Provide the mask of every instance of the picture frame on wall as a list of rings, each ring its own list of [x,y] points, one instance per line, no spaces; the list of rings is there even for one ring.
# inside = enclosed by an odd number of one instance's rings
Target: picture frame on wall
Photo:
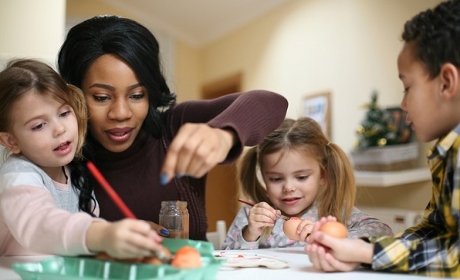
[[[331,138],[331,95],[329,91],[322,92],[308,94],[302,98],[302,111],[304,117],[309,117],[315,120],[321,127],[326,137]]]

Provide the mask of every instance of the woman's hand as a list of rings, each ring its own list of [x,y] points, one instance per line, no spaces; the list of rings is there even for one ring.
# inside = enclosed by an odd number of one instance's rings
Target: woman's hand
[[[130,219],[124,219],[117,222],[94,221],[88,229],[86,239],[89,250],[96,252],[105,252],[112,257],[117,259],[134,258],[141,258],[147,256],[151,256],[153,251],[160,250],[162,238],[156,233],[146,221]]]
[[[278,214],[280,214],[279,210],[273,209],[268,203],[264,202],[259,202],[261,203],[256,204],[250,209],[248,219],[248,225],[243,233],[243,238],[249,242],[256,241],[260,236],[266,227],[273,227],[276,220]]]
[[[198,178],[203,176],[215,166],[225,160],[231,148],[233,147],[236,140],[236,136],[234,132],[230,130],[209,127],[207,124],[202,124],[186,123],[180,129],[168,148],[167,154],[163,165],[162,172],[161,183],[166,184],[175,176],[192,176]]]

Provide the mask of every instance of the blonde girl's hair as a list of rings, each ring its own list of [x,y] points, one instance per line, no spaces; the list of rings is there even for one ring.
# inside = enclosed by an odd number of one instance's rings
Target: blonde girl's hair
[[[285,119],[281,125],[271,133],[266,136],[258,145],[247,150],[240,159],[237,165],[237,176],[242,193],[255,203],[264,201],[274,206],[267,196],[266,188],[262,184],[258,178],[258,171],[264,169],[262,157],[277,152],[281,152],[282,156],[292,149],[306,156],[313,159],[319,164],[321,172],[325,175],[327,182],[325,186],[321,186],[316,199],[319,217],[330,215],[335,216],[339,222],[345,223],[350,216],[355,202],[356,190],[353,168],[347,156],[341,148],[327,139],[318,123],[310,118],[304,117],[296,120],[290,119]]]
[[[16,59],[9,62],[4,70],[0,74],[0,131],[5,132],[10,131],[12,123],[11,112],[14,103],[20,100],[26,94],[32,91],[43,96],[48,96],[63,104],[67,104],[72,107],[75,113],[78,125],[78,142],[75,156],[82,159],[82,148],[84,144],[87,127],[87,109],[85,100],[82,91],[76,87],[66,83],[55,70],[45,63],[34,59]]]

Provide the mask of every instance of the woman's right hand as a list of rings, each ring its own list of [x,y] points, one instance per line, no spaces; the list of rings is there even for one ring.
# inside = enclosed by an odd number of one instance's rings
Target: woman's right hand
[[[162,239],[151,227],[146,221],[130,219],[124,219],[117,222],[95,221],[89,227],[86,238],[88,249],[94,252],[105,252],[112,257],[117,259],[136,258],[140,258],[152,255],[152,252],[161,250],[161,245]]]
[[[181,127],[168,148],[165,160],[162,168],[160,181],[163,185],[167,184],[174,176],[191,176],[195,178],[201,178],[214,167],[225,160],[229,152],[237,140],[236,133],[230,129],[213,128],[206,124],[200,123],[187,123],[181,126]]]
[[[273,208],[266,202],[261,202],[256,204],[250,209],[248,219],[248,225],[243,233],[243,237],[247,242],[255,241],[258,239],[264,230],[265,227],[273,227],[278,215],[280,214],[280,211]]]

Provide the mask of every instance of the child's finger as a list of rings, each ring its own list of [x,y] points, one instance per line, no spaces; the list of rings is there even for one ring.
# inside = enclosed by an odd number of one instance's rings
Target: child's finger
[[[309,236],[312,232],[315,222],[308,220],[304,220],[299,224],[297,232],[300,236],[301,240],[305,240],[306,241]]]

